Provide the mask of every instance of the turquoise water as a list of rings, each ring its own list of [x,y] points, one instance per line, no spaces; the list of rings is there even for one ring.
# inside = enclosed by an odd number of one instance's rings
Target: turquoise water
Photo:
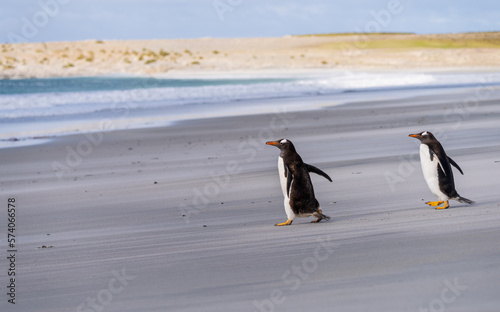
[[[313,101],[300,101],[301,98],[317,98],[328,95],[332,103],[347,103],[363,97],[370,97],[390,91],[398,91],[410,94],[410,90],[483,86],[500,86],[500,73],[463,73],[365,72],[333,71],[315,75],[301,76],[284,74],[277,78],[189,79],[162,79],[138,77],[88,77],[8,80],[0,80],[0,141],[15,138],[29,138],[39,136],[49,136],[81,132],[144,127],[155,125],[166,125],[176,121],[233,115],[265,113],[272,112],[278,109],[305,110],[314,108]]]
[[[261,84],[285,82],[292,82],[295,79],[195,79],[168,79],[146,78],[139,77],[135,78],[131,77],[77,77],[75,78],[58,78],[34,79],[0,80],[0,94],[18,94],[74,92],[106,91],[117,90],[148,89],[155,88],[177,88],[196,87],[219,86]]]

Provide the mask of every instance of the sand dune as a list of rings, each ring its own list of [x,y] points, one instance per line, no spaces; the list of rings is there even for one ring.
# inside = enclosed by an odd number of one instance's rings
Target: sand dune
[[[359,34],[355,35],[305,36],[291,36],[276,38],[246,38],[224,39],[210,38],[171,40],[113,41],[52,42],[48,43],[13,44],[2,44],[0,52],[0,78],[28,78],[107,75],[113,74],[142,75],[175,75],[181,73],[198,73],[206,71],[281,70],[320,69],[397,69],[406,68],[423,69],[455,68],[464,69],[498,69],[500,65],[500,56],[499,33],[481,33],[477,34],[431,35],[376,35]]]

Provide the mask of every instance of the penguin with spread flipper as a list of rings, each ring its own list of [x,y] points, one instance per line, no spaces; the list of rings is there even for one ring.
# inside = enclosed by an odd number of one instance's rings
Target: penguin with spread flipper
[[[288,220],[275,226],[291,225],[295,217],[306,217],[313,216],[317,218],[313,223],[316,223],[322,220],[330,220],[330,217],[323,214],[318,201],[315,197],[314,191],[309,172],[312,172],[322,176],[332,182],[331,178],[323,171],[311,165],[304,163],[296,151],[294,146],[290,140],[284,139],[266,142],[267,145],[272,145],[278,147],[281,151],[278,160],[278,169],[281,186],[284,197],[284,205]]]
[[[434,201],[426,202],[428,205],[436,207],[436,209],[445,209],[449,207],[449,200],[452,199],[462,203],[473,204],[476,202],[460,196],[455,189],[453,173],[451,166],[452,165],[458,169],[463,176],[463,171],[454,160],[448,157],[439,141],[434,136],[431,132],[426,131],[416,134],[410,134],[409,136],[421,140],[420,151],[420,159],[424,177],[431,191],[438,199],[438,201]],[[442,206],[438,205],[445,204]]]

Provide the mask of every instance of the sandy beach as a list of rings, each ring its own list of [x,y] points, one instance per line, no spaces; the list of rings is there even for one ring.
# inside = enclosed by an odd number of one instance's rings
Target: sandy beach
[[[176,77],[196,74],[233,72],[291,70],[323,70],[328,69],[353,70],[396,70],[400,69],[429,70],[443,69],[476,70],[498,70],[500,66],[500,32],[470,33],[426,35],[406,34],[342,34],[299,36],[290,36],[271,38],[210,38],[163,40],[132,40],[128,41],[108,40],[92,40],[73,42],[60,42],[3,44],[0,48],[0,79],[113,75],[143,75],[161,77]]]
[[[500,95],[497,87],[475,87],[387,93],[379,92],[368,93],[369,100],[334,105],[331,97],[302,98],[305,108],[313,101],[322,102],[315,109],[186,121],[163,127],[62,136],[41,144],[0,150],[0,188],[5,208],[8,198],[15,198],[17,247],[16,264],[16,306],[11,305],[4,293],[0,302],[1,311],[306,311],[495,311],[499,309],[500,253],[500,197],[498,192],[500,163]],[[286,219],[276,166],[279,150],[264,144],[268,139],[291,139],[304,161],[322,169],[332,177],[333,184],[318,176],[312,176],[316,194],[324,213],[332,217],[332,221],[310,224],[311,219],[298,219],[289,227],[274,227]],[[425,130],[432,131],[464,172],[463,176],[454,171],[458,193],[477,202],[473,207],[451,201],[451,208],[440,212],[423,203],[435,199],[425,184],[418,159],[419,142],[407,135]],[[2,237],[1,280],[4,292],[9,284],[5,274],[8,267],[6,243]],[[0,218],[5,238],[7,231],[7,214],[4,208]]]

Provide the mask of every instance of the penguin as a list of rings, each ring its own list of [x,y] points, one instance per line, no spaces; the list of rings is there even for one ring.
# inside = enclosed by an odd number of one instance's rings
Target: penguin
[[[291,225],[295,217],[306,217],[313,216],[318,218],[311,223],[316,223],[322,220],[330,220],[330,217],[323,214],[319,203],[315,197],[314,191],[309,172],[315,173],[324,177],[331,182],[333,181],[326,173],[314,166],[304,163],[299,155],[296,151],[292,142],[287,139],[282,139],[275,141],[269,141],[265,144],[275,146],[280,149],[280,155],[278,158],[278,169],[281,187],[284,197],[284,206],[287,217],[287,221],[282,223],[274,224],[277,226]]]
[[[453,174],[451,164],[463,175],[463,171],[456,162],[447,155],[442,146],[430,131],[425,131],[417,134],[410,134],[409,136],[421,140],[420,151],[420,155],[421,165],[424,177],[431,191],[438,199],[438,201],[430,201],[425,203],[431,206],[436,207],[436,209],[447,209],[449,206],[449,200],[452,199],[462,203],[473,204],[476,202],[460,196],[455,189]],[[438,205],[445,204],[442,206]]]

